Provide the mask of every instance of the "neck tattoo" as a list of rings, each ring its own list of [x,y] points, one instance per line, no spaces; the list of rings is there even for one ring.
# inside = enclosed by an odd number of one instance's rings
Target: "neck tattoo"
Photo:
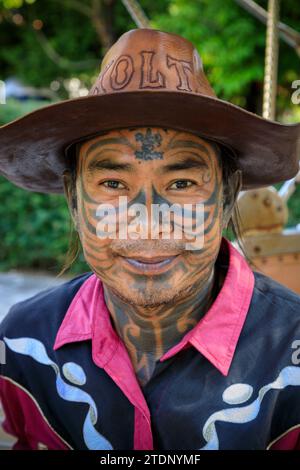
[[[210,274],[208,279],[203,280],[201,285],[182,300],[172,305],[165,305],[149,308],[128,304],[104,284],[104,293],[106,304],[110,313],[113,326],[125,345],[131,359],[134,370],[141,385],[145,385],[153,373],[156,363],[165,353],[179,342],[185,334],[193,328],[207,312],[216,297],[220,287],[219,282],[218,270],[214,267]]]

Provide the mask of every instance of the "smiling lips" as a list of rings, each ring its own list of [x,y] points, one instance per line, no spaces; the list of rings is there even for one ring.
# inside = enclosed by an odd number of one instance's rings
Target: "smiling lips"
[[[134,271],[147,274],[148,272],[149,274],[158,273],[167,270],[170,266],[173,261],[179,256],[177,255],[171,256],[160,256],[148,258],[142,257],[129,257],[131,258],[122,257],[127,265],[134,269]]]

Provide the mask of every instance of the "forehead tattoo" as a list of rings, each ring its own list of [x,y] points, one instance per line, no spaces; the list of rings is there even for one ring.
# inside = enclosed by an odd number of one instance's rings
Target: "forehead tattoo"
[[[159,132],[153,133],[151,128],[147,128],[146,133],[139,132],[135,134],[135,138],[137,142],[141,142],[142,146],[140,150],[135,151],[135,155],[137,159],[147,160],[162,159],[164,152],[160,152],[154,149],[161,146],[162,138],[161,134]]]

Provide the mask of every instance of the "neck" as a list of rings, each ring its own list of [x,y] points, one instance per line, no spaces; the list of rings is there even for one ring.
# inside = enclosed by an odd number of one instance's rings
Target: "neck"
[[[219,275],[217,265],[216,265],[209,274],[207,279],[202,280],[201,286],[193,286],[193,292],[191,292],[183,299],[172,304],[165,304],[158,306],[149,308],[145,308],[138,305],[132,305],[127,303],[108,287],[104,285],[104,292],[105,300],[113,321],[113,324],[117,332],[122,339],[132,360],[133,365],[136,371],[143,368],[148,369],[148,376],[150,367],[149,360],[151,358],[153,365],[167,351],[173,346],[178,343],[183,336],[197,324],[207,311],[213,302],[217,294]]]

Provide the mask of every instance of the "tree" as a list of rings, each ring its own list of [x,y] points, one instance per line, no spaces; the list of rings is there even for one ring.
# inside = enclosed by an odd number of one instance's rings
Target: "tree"
[[[89,88],[99,71],[101,59],[107,49],[123,32],[136,26],[124,6],[121,0],[0,0],[0,14],[2,19],[0,59],[2,79],[10,75],[15,75],[36,86],[47,86],[54,80],[75,76],[83,80]],[[265,26],[242,8],[233,0],[173,0],[162,0],[155,2],[148,0],[140,0],[140,4],[151,23],[152,27],[180,34],[191,40],[197,47],[203,59],[206,71],[218,95],[257,113],[261,113],[262,89],[264,66]],[[291,83],[298,78],[299,60],[295,51],[282,41],[280,47],[279,76],[279,96],[278,105],[280,113],[285,109],[294,107],[290,103]],[[281,9],[281,20],[300,32],[300,11],[295,0],[284,0]],[[265,8],[268,0],[259,0],[258,4]]]

